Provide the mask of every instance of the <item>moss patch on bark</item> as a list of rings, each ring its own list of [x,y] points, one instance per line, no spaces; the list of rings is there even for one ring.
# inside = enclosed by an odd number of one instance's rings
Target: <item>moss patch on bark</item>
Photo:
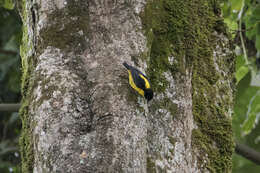
[[[220,16],[219,2],[215,0],[196,0],[190,1],[168,0],[149,0],[146,5],[144,10],[141,14],[143,25],[148,42],[147,45],[150,50],[147,56],[148,64],[148,75],[156,93],[164,92],[169,83],[164,77],[163,72],[170,71],[173,77],[176,78],[176,74],[180,74],[185,75],[186,69],[192,73],[192,93],[193,115],[198,128],[193,131],[192,140],[192,144],[194,150],[198,150],[202,158],[207,158],[206,167],[210,172],[231,172],[231,166],[232,164],[231,157],[234,147],[231,128],[231,119],[225,115],[227,110],[220,106],[226,105],[232,106],[233,99],[228,98],[221,100],[221,105],[216,105],[217,96],[216,89],[219,86],[218,81],[223,80],[233,80],[234,64],[234,56],[231,54],[229,58],[223,59],[223,65],[232,70],[226,69],[228,78],[229,79],[225,79],[221,72],[217,70],[213,55],[213,52],[218,44],[216,36],[212,33],[216,32],[228,38],[230,38],[226,30],[223,20]],[[225,45],[227,49],[231,49],[230,45]],[[234,96],[229,95],[227,91],[223,91],[232,98]],[[173,61],[169,62],[169,57],[172,57]]]

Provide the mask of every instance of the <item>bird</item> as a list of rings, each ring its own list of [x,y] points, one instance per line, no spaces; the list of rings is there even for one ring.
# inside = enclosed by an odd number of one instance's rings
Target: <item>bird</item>
[[[150,82],[144,74],[136,68],[130,65],[129,65],[125,62],[123,62],[124,67],[128,70],[129,78],[129,83],[134,90],[135,90],[149,102],[153,97],[153,91],[151,87],[151,83]]]

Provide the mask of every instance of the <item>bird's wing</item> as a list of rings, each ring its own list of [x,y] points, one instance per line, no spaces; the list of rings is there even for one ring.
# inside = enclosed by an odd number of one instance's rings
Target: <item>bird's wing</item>
[[[147,78],[147,77],[141,74],[138,75],[144,80],[145,84],[145,88],[147,89],[151,88],[150,83],[150,82]]]
[[[140,74],[143,74],[141,72],[135,69],[132,69],[131,71],[133,78],[134,81],[137,87],[143,89],[144,91],[145,87],[145,83],[144,79],[140,77]]]
[[[145,88],[151,88],[151,85],[149,80],[146,75],[145,75],[140,71],[136,69],[137,70],[139,74],[138,74],[144,81]]]

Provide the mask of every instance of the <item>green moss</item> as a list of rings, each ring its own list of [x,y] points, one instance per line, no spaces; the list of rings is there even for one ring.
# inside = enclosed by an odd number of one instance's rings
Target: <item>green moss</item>
[[[207,169],[214,173],[231,172],[232,166],[231,156],[234,148],[232,136],[231,119],[226,116],[227,110],[220,106],[215,104],[216,99],[216,88],[222,88],[221,84],[217,84],[217,80],[225,80],[221,73],[216,70],[212,55],[217,43],[215,36],[212,33],[216,30],[216,26],[221,25],[217,31],[226,34],[226,28],[219,21],[218,16],[215,16],[212,9],[211,3],[207,3],[209,8],[203,8],[200,10],[200,14],[205,14],[208,26],[202,24],[198,37],[201,41],[200,42],[201,46],[197,46],[198,53],[196,58],[191,61],[193,65],[192,84],[193,96],[192,94],[193,106],[193,115],[197,125],[198,125],[198,129],[193,131],[192,140],[193,147],[198,148],[202,155],[207,154],[208,160],[206,165]],[[221,105],[225,105],[232,106],[232,101],[228,99],[223,99]],[[233,68],[231,63],[224,59],[222,63],[227,64],[225,68]],[[222,95],[228,95],[228,98],[233,97],[227,93],[229,89],[222,91],[226,94],[218,93]],[[228,79],[232,79],[233,75],[231,72]],[[199,22],[203,24],[203,21]]]
[[[174,146],[175,146],[176,140],[176,139],[171,136],[168,136],[170,143]]]
[[[141,15],[143,25],[148,42],[147,47],[151,49],[147,56],[148,64],[148,75],[152,83],[152,85],[156,93],[165,91],[168,86],[168,82],[162,73],[170,71],[175,78],[186,74],[187,69],[192,71],[192,91],[193,115],[199,129],[193,131],[192,138],[193,147],[200,151],[201,155],[209,159],[205,166],[210,172],[231,172],[231,156],[234,148],[231,130],[231,120],[225,116],[226,110],[220,105],[232,105],[232,95],[228,95],[228,89],[226,90],[221,90],[222,94],[227,95],[227,99],[222,99],[218,106],[214,101],[216,101],[216,88],[222,88],[218,83],[219,80],[226,80],[223,75],[215,67],[215,63],[213,59],[213,51],[218,43],[214,34],[216,31],[225,35],[229,36],[220,14],[219,2],[214,0],[198,0],[190,1],[168,0],[149,0],[144,10]],[[223,60],[223,64],[226,64],[226,69],[234,67],[234,59],[231,54],[230,57]],[[153,111],[160,107],[166,107],[163,100],[156,104]],[[171,113],[176,115],[177,106],[172,105]],[[167,57],[173,57],[174,61],[170,63]],[[229,75],[229,79],[233,78],[232,69]]]
[[[28,113],[28,101],[24,100],[19,113],[21,117],[23,126],[22,134],[21,134],[19,142],[20,146],[22,162],[22,172],[28,173],[33,171],[33,165],[34,159],[33,150],[32,135],[30,131],[30,123],[28,122],[31,122],[30,117]]]
[[[29,113],[29,103],[31,98],[30,96],[31,92],[29,75],[30,71],[25,72],[24,70],[23,73],[23,77],[22,86],[23,84],[22,91],[23,98],[22,101],[22,105],[20,109],[19,114],[22,120],[22,133],[20,137],[20,144],[22,163],[22,172],[28,173],[33,171],[33,162],[34,158],[33,153],[32,134],[31,129],[31,122],[32,124],[31,116]]]
[[[169,101],[167,107],[171,114],[173,118],[175,118],[177,114],[178,107],[179,106],[171,101]]]
[[[155,164],[152,160],[151,158],[147,157],[147,173],[156,173],[156,168]]]
[[[148,60],[149,60],[147,72],[153,88],[156,93],[163,92],[168,85],[168,81],[167,81],[162,73],[167,71],[169,66],[168,57],[171,53],[170,40],[167,39],[167,31],[168,27],[164,25],[167,24],[163,21],[167,13],[163,13],[162,9],[163,5],[162,1],[154,2],[148,2],[143,13],[141,15],[143,24],[147,38],[147,46],[150,50],[147,54]]]
[[[193,57],[191,60],[193,66],[192,83],[192,87],[193,93],[192,97],[193,105],[193,115],[197,125],[198,125],[198,129],[194,130],[192,134],[192,145],[199,150],[202,155],[207,155],[208,159],[206,165],[207,169],[214,173],[231,172],[232,166],[231,156],[234,148],[234,145],[232,136],[231,119],[226,116],[226,110],[222,107],[218,106],[215,102],[217,100],[216,95],[216,88],[222,88],[221,84],[217,84],[217,80],[225,80],[223,74],[216,70],[212,55],[213,55],[213,51],[218,43],[217,42],[215,36],[211,33],[217,31],[227,35],[225,26],[221,23],[219,23],[219,17],[213,12],[216,4],[211,1],[207,1],[206,6],[203,7],[203,4],[197,4],[202,7],[197,13],[203,16],[203,21],[199,17],[197,20],[202,25],[198,27],[199,31],[197,37],[201,46],[197,46],[197,58]],[[221,104],[232,106],[230,99],[223,99]],[[222,63],[227,64],[225,68],[233,68],[231,63],[224,59]],[[233,79],[232,69],[229,75],[229,79]],[[226,90],[224,95],[228,95],[228,90]],[[233,97],[229,94],[229,98]],[[230,49],[232,48],[228,47],[226,48]]]
[[[29,37],[27,25],[23,25],[23,34],[22,43],[20,48],[20,52],[22,60],[22,69],[23,73],[22,77],[21,92],[23,97],[22,100],[22,105],[19,112],[22,122],[22,133],[19,141],[21,154],[22,164],[22,172],[27,173],[33,172],[34,157],[33,153],[32,130],[31,132],[32,121],[31,116],[29,112],[29,105],[31,98],[32,89],[31,84],[32,83],[31,76],[32,71],[34,67],[34,57],[32,53],[29,57],[29,52],[33,52],[33,47],[32,43],[29,39]],[[22,15],[23,21],[26,21],[27,16],[27,12],[25,6],[26,1],[23,1],[19,3],[22,10]]]
[[[153,101],[149,111],[152,113],[154,113],[160,109],[165,109],[169,111],[170,112],[173,119],[178,117],[178,105],[172,102],[169,98],[165,97],[161,100],[159,100]]]
[[[231,157],[233,151],[232,150],[233,144],[230,140],[230,135],[227,135],[227,132],[224,133],[224,131],[219,129],[214,132],[215,136],[213,140],[211,137],[214,136],[210,133],[211,138],[210,136],[209,138],[209,134],[205,134],[199,129],[197,129],[192,131],[192,143],[193,147],[199,148],[199,153],[204,156],[207,154],[208,159],[206,164],[201,162],[201,161],[205,159],[206,157],[200,160],[199,161],[201,165],[205,165],[205,166],[209,171],[214,173],[231,172],[231,167],[230,162],[231,160],[230,155]],[[216,142],[216,139],[221,141],[221,144],[220,142]]]
[[[168,136],[170,144],[171,143],[174,147],[175,145],[176,141],[177,142],[175,138],[171,136]],[[170,153],[171,151],[172,156],[174,156],[174,148],[173,149],[169,149]]]

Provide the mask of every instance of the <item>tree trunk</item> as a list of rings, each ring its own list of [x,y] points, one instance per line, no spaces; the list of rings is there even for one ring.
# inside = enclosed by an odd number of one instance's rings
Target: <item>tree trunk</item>
[[[60,0],[53,1],[49,0],[41,1],[21,1],[19,5],[24,25],[23,42],[21,48],[23,75],[22,85],[23,101],[20,112],[23,122],[23,132],[20,139],[23,172],[112,172],[146,173],[163,172],[195,173],[200,172],[230,172],[233,147],[231,127],[231,119],[234,85],[233,80],[234,60],[228,35],[220,14],[219,3],[211,0],[196,0],[190,1],[168,0],[115,0],[86,1],[82,0],[72,1]],[[127,72],[121,64],[125,61],[137,67],[147,75],[151,81],[155,96],[153,100],[148,103],[134,92],[129,86]]]

